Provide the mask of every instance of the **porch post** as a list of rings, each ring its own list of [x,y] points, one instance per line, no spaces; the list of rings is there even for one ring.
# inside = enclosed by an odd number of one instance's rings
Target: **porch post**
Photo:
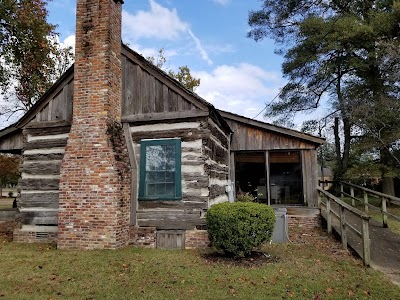
[[[267,151],[265,151],[265,165],[266,177],[267,193],[268,205],[271,205],[271,198],[270,181],[270,175],[269,152]]]

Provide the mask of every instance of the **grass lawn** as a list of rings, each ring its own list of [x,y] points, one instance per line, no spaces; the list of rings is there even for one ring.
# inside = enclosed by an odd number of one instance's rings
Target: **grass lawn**
[[[281,245],[268,245],[263,248],[264,252],[278,257],[278,262],[245,267],[207,259],[204,252],[192,250],[180,251],[170,251],[129,247],[124,249],[112,251],[61,251],[50,245],[36,244],[31,245],[11,243],[4,238],[0,238],[0,299],[7,299],[315,299],[399,299],[400,288],[392,284],[380,273],[369,268],[362,267],[361,261],[352,257],[349,253],[342,250],[337,242],[319,229],[306,235],[298,234],[290,235],[294,243]]]

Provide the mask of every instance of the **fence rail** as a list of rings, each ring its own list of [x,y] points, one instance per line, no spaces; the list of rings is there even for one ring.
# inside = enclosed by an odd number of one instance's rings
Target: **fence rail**
[[[347,249],[347,229],[351,230],[357,236],[362,240],[362,259],[365,266],[370,266],[370,250],[369,227],[370,216],[348,204],[326,191],[319,187],[318,188],[318,204],[322,211],[322,206],[325,207],[328,233],[332,233],[333,223],[332,217],[335,217],[339,223],[338,233],[341,237],[342,245],[343,249]],[[346,220],[346,211],[351,213],[356,216],[361,220],[361,231],[359,231]],[[339,209],[335,212],[334,206]]]
[[[368,215],[369,211],[369,208],[380,211],[382,213],[383,227],[386,228],[388,227],[388,216],[400,222],[400,217],[393,214],[387,211],[388,204],[392,204],[400,206],[400,198],[379,192],[360,186],[351,183],[340,181],[340,187],[341,199],[343,200],[344,196],[351,197],[351,204],[354,208],[356,201],[361,202],[364,206],[364,210]],[[381,206],[377,207],[369,203],[369,197],[373,197],[381,200]],[[363,192],[363,199],[355,197],[355,190]],[[350,193],[344,192],[344,186],[349,187]]]

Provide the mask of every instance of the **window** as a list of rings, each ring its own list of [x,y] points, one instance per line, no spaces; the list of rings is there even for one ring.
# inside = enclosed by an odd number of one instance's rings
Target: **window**
[[[164,140],[142,140],[140,150],[140,172],[139,195],[139,200],[177,200],[181,199],[181,139],[166,139]]]

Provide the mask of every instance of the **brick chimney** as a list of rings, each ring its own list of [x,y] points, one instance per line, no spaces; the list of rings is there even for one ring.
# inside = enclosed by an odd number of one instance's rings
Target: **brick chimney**
[[[121,124],[121,30],[122,0],[77,0],[75,64],[74,71],[74,92],[72,125],[61,168],[58,226],[58,249],[94,249],[117,248],[126,245],[128,241],[129,217],[129,188],[130,182],[129,161]]]

